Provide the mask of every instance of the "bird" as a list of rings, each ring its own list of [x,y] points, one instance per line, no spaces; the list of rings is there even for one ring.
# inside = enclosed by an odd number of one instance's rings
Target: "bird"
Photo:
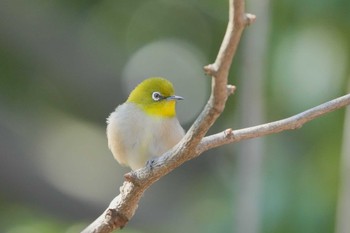
[[[173,147],[183,138],[185,131],[180,124],[176,114],[176,102],[183,99],[183,97],[175,95],[173,84],[163,77],[153,77],[144,80],[133,89],[124,103],[116,107],[115,111],[111,113],[107,119],[107,127],[106,131],[108,142],[108,146],[117,162],[123,166],[127,166],[134,170],[144,167],[147,163],[156,157],[160,156]]]

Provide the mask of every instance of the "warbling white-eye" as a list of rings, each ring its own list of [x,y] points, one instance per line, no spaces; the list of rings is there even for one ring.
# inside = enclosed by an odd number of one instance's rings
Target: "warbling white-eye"
[[[165,152],[170,149],[178,143],[184,135],[184,131],[176,117],[176,101],[184,98],[174,95],[174,89],[172,83],[163,78],[156,77],[147,79],[140,83],[130,94],[126,102],[118,106],[110,115],[107,120],[107,131],[108,145],[113,154],[114,158],[122,165],[129,166],[133,171],[146,165],[147,161],[155,157],[160,156]]]

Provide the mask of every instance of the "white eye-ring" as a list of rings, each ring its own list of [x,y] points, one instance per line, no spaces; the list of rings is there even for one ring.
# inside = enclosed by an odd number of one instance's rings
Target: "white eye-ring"
[[[164,97],[158,92],[153,92],[152,95],[152,99],[156,101],[158,101],[162,99]]]

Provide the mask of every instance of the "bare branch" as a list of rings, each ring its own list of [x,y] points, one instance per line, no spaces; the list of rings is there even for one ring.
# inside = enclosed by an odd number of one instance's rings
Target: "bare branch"
[[[221,133],[203,138],[207,132],[225,108],[227,97],[234,92],[235,87],[227,84],[229,70],[244,28],[255,21],[255,16],[250,14],[245,14],[244,4],[244,0],[229,0],[229,20],[228,27],[217,57],[214,63],[206,66],[205,71],[212,76],[212,92],[207,104],[203,110],[179,144],[161,156],[152,161],[151,165],[129,173],[124,176],[126,180],[120,189],[120,194],[112,200],[107,209],[92,223],[82,232],[106,233],[114,230],[123,228],[133,216],[138,206],[139,201],[146,189],[163,176],[167,174],[185,162],[196,157],[206,150],[225,144],[251,138],[279,132],[283,130],[297,128],[306,122],[311,120],[323,114],[344,106],[350,102],[350,96],[348,95],[287,119],[250,128],[233,131],[229,129]]]
[[[227,81],[230,67],[242,33],[245,27],[250,24],[255,20],[255,16],[249,14],[245,14],[244,4],[244,0],[229,0],[229,20],[227,29],[215,63],[205,67],[206,72],[212,75],[212,92],[208,102],[201,113],[185,136],[179,143],[179,144],[162,156],[153,161],[152,165],[138,170],[125,175],[126,180],[120,190],[121,193],[113,200],[103,214],[82,232],[110,232],[115,229],[122,228],[127,222],[133,216],[143,192],[152,184],[165,175],[186,161],[187,161],[199,155],[195,153],[198,145],[209,129],[224,109],[228,95],[234,92],[234,86],[227,85]]]
[[[197,147],[197,153],[199,154],[205,151],[225,144],[237,142],[244,140],[265,136],[271,134],[278,133],[282,131],[295,129],[299,128],[304,124],[316,118],[338,109],[346,106],[350,104],[350,94],[348,94],[343,96],[320,105],[310,109],[288,118],[273,122],[251,127],[242,129],[236,130],[229,129],[219,133],[205,137]]]

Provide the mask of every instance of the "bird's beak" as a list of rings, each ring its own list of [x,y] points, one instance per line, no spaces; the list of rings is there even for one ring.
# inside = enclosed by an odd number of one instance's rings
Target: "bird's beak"
[[[166,97],[166,100],[183,100],[184,98],[180,96],[173,95],[173,96]]]

